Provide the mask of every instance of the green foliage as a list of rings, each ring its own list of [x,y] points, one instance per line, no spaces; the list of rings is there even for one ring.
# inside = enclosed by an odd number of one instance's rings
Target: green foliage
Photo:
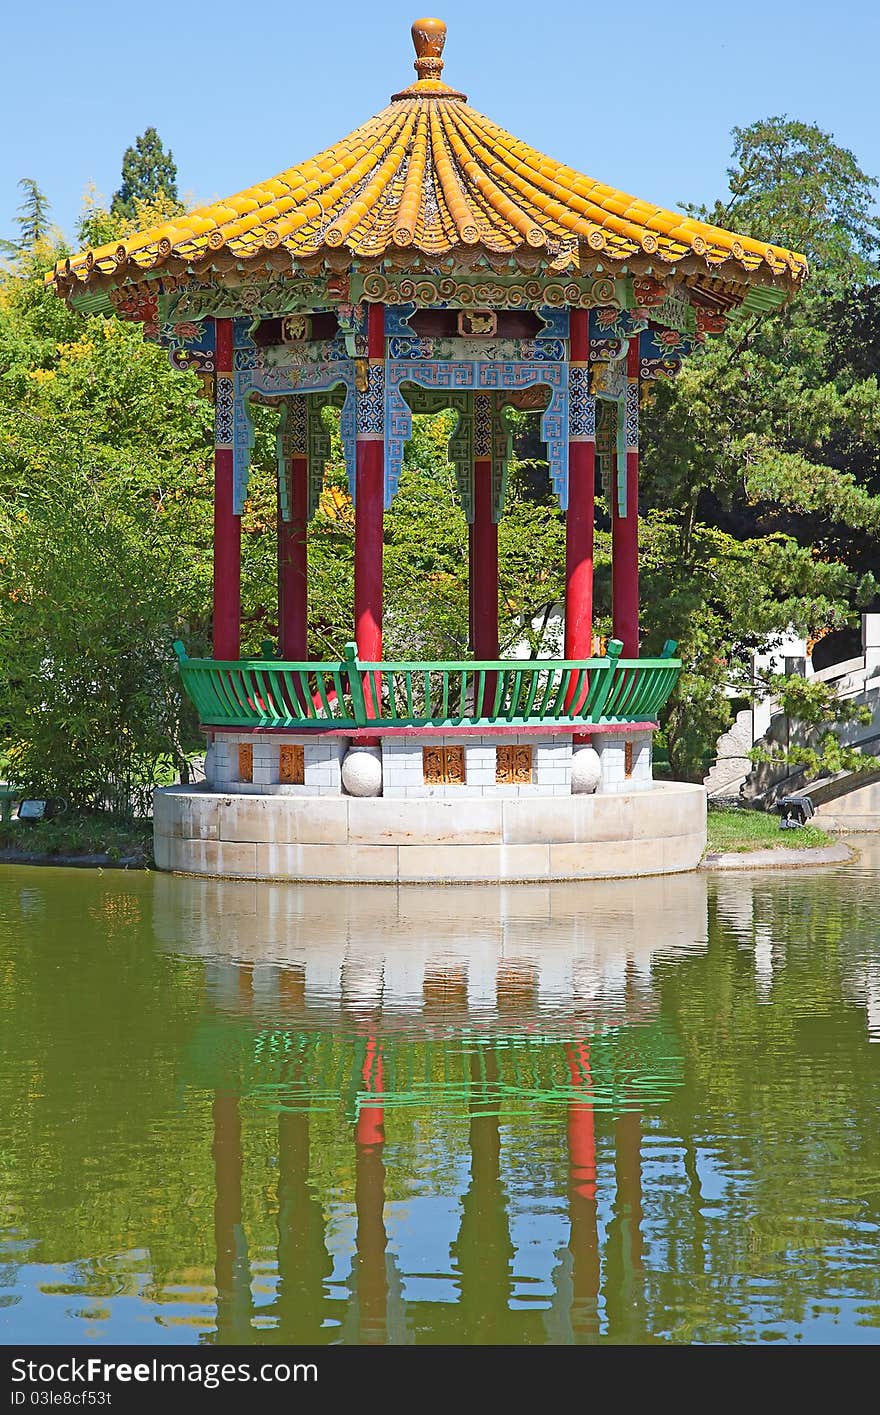
[[[195,735],[191,713],[182,699],[169,650],[188,576],[185,550],[163,510],[119,483],[111,498],[96,492],[90,478],[70,469],[65,476],[52,475],[2,515],[2,533],[6,551],[0,582],[0,663],[5,687],[3,709],[11,777],[32,794],[63,796],[74,809],[108,808],[116,812],[144,814],[158,765],[169,748],[185,773],[187,740]]]
[[[98,814],[62,815],[51,820],[27,822],[12,821],[0,823],[0,849],[13,855],[61,857],[106,856],[110,862],[123,862],[134,867],[149,865],[152,860],[152,829],[150,824],[143,821],[116,820],[104,813]]]
[[[872,721],[872,710],[866,705],[839,698],[825,682],[796,675],[769,675],[766,680],[766,687],[778,702],[782,711],[793,720],[805,725],[823,727],[827,725],[853,722],[866,726]]]
[[[872,722],[872,709],[865,704],[842,699],[824,682],[799,676],[769,675],[763,686],[777,701],[789,724],[789,731],[796,739],[784,745],[758,746],[749,754],[756,764],[802,767],[808,780],[844,771],[862,773],[880,770],[880,760],[842,742],[832,726],[849,723],[867,726]]]
[[[170,645],[179,634],[207,646],[210,606],[211,481],[209,470],[211,411],[194,376],[174,373],[163,351],[143,342],[138,326],[74,315],[41,286],[38,276],[19,264],[0,283],[0,676],[3,682],[2,745],[11,777],[35,792],[64,796],[73,808],[102,806],[125,811],[144,809],[155,772],[170,757],[185,775],[187,749],[194,745],[195,725],[171,664]]]
[[[137,203],[152,203],[161,195],[173,202],[177,203],[177,169],[171,151],[164,148],[155,128],[151,126],[146,129],[125,152],[122,163],[122,178],[120,187],[113,197],[111,210],[113,215],[134,219],[137,215]]]

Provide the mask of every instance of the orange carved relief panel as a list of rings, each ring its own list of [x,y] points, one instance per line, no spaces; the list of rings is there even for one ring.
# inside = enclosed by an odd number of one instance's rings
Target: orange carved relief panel
[[[279,781],[283,784],[304,784],[304,746],[294,744],[282,744],[280,748],[279,769]]]
[[[514,745],[496,748],[496,783],[511,785],[530,784],[533,778],[533,751],[531,746]]]

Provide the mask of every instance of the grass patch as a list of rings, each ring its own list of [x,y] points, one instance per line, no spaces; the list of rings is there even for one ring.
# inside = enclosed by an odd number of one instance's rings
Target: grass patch
[[[64,815],[48,821],[22,822],[15,820],[0,823],[0,850],[12,852],[23,859],[36,855],[64,858],[76,858],[94,855],[106,855],[111,862],[126,861],[138,866],[152,866],[152,821],[123,821],[107,815]]]
[[[734,852],[783,847],[798,849],[821,847],[832,843],[826,832],[811,824],[795,829],[780,829],[778,814],[745,809],[710,809],[707,822],[708,832],[708,851],[713,853]]]

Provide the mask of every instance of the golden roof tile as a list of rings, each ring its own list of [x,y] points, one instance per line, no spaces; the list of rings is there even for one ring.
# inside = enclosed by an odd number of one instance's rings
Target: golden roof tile
[[[235,196],[174,218],[154,228],[58,263],[48,279],[65,296],[94,281],[113,287],[137,280],[147,271],[182,272],[224,256],[233,261],[265,261],[275,250],[290,257],[293,272],[301,261],[349,262],[447,257],[468,267],[481,252],[488,261],[512,257],[522,268],[589,271],[601,261],[610,274],[634,260],[650,259],[655,274],[717,272],[744,289],[755,282],[794,290],[807,272],[806,257],[659,207],[606,186],[531,148],[468,105],[465,95],[442,82],[445,24],[426,18],[413,24],[417,81],[395,95],[388,106],[341,141],[312,158]]]

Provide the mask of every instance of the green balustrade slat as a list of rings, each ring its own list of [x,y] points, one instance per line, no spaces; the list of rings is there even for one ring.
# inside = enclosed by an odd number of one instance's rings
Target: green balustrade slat
[[[524,720],[528,720],[531,712],[540,681],[539,674],[533,670],[530,674],[531,681],[524,706],[523,711],[523,716]]]
[[[203,670],[197,669],[191,671],[189,685],[185,676],[184,682],[197,709],[202,719],[210,718],[213,713],[220,711],[220,700],[212,676]]]
[[[501,710],[507,688],[508,676],[507,671],[500,672],[495,675],[495,691],[491,715],[492,721],[496,720],[501,714]]]
[[[346,691],[343,684],[344,676],[341,671],[337,670],[332,675],[334,690],[335,688],[337,705],[334,717],[344,719],[349,716],[345,703]]]
[[[512,721],[516,715],[518,707],[523,675],[522,670],[518,670],[511,675],[513,680],[513,686],[507,710],[507,720]]]
[[[545,678],[542,694],[538,709],[538,718],[543,719],[547,714],[547,706],[551,696],[554,682],[552,673],[546,669],[544,670]]]
[[[559,680],[558,691],[556,692],[551,710],[552,716],[555,719],[559,717],[561,713],[568,684],[568,674],[564,671],[559,672]]]
[[[214,682],[218,697],[223,705],[223,716],[233,718],[238,714],[239,706],[230,691],[225,671],[221,669],[215,677]]]
[[[387,687],[390,712],[392,719],[398,719],[397,704],[395,690],[395,674],[392,670],[383,674],[383,684]]]
[[[372,723],[415,726],[436,722],[452,726],[523,722],[654,721],[675,686],[681,663],[672,659],[617,660],[612,657],[572,663],[558,660],[473,661],[372,664],[357,663],[353,645],[345,663],[285,663],[274,660],[215,661],[183,659],[180,668],[184,685],[205,724],[288,726],[302,721],[357,727]]]
[[[658,693],[659,688],[662,684],[663,672],[658,669],[649,669],[643,682],[639,684],[638,701],[638,707],[642,715],[647,717],[651,715]]]
[[[234,716],[248,715],[249,706],[246,691],[242,693],[241,676],[240,671],[228,670],[221,677],[222,688],[228,699],[231,710]]]
[[[282,699],[276,699],[268,670],[255,670],[255,676],[258,680],[260,687],[260,696],[264,705],[263,710],[264,719],[269,721],[285,714],[285,705]]]
[[[316,675],[316,688],[325,714],[327,718],[331,718],[333,714],[329,702],[325,687],[325,676],[323,671],[319,671]]]
[[[283,676],[279,676],[278,671],[269,667],[266,671],[272,688],[272,695],[278,716],[282,716],[290,720],[293,715],[293,704],[296,698],[285,691],[285,685]]]
[[[592,721],[598,721],[603,714],[607,697],[613,682],[615,668],[609,663],[597,669],[590,670],[590,691],[585,709],[584,716]]]

